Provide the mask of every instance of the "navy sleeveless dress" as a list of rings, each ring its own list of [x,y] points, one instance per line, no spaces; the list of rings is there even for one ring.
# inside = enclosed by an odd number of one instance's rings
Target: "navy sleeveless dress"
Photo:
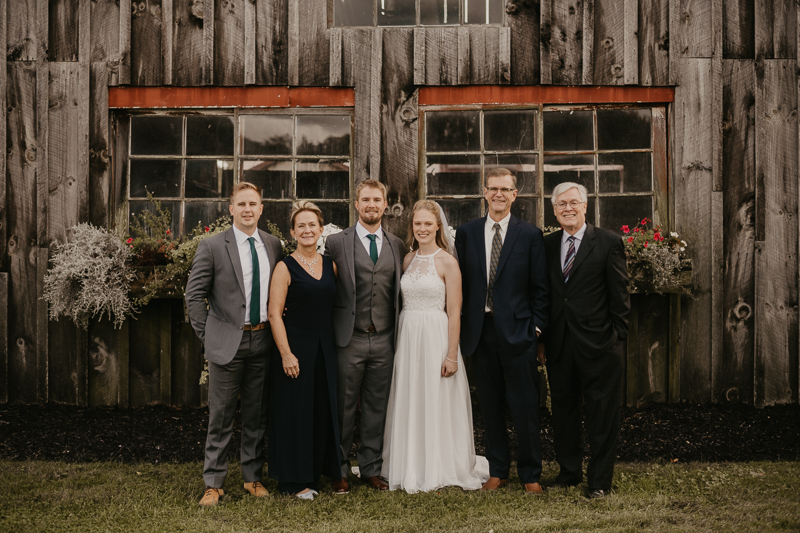
[[[298,378],[289,378],[283,371],[282,360],[277,349],[271,358],[268,453],[268,471],[270,478],[277,479],[279,491],[292,494],[307,488],[318,490],[320,474],[336,480],[341,477],[337,404],[336,400],[337,364],[332,315],[336,284],[333,262],[329,257],[322,256],[322,277],[316,281],[293,257],[289,256],[283,260],[289,271],[291,279],[286,299],[284,321],[291,351],[298,360],[300,372]]]

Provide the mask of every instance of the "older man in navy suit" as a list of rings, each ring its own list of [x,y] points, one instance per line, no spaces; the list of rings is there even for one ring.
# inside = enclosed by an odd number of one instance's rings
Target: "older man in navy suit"
[[[486,435],[487,457],[490,467],[490,478],[483,486],[483,490],[494,490],[507,483],[510,467],[510,454],[505,417],[506,401],[518,436],[517,470],[526,492],[540,493],[541,458],[539,428],[536,356],[538,335],[546,328],[549,293],[543,237],[540,229],[511,215],[511,207],[517,195],[515,176],[508,169],[496,168],[487,173],[484,193],[488,206],[488,216],[468,222],[458,229],[455,242],[462,272],[463,296],[461,328],[461,348],[463,356],[472,356]]]

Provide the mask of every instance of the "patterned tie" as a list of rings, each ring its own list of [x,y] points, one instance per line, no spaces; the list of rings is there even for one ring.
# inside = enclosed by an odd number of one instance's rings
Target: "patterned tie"
[[[573,266],[576,253],[575,252],[575,237],[571,235],[568,239],[569,244],[566,256],[563,270],[563,274],[565,282],[568,280],[571,270]]]
[[[255,241],[254,237],[249,237],[248,239],[250,246],[252,261],[252,287],[250,303],[250,325],[256,325],[260,323],[260,273],[258,256],[255,247]]]
[[[376,234],[368,234],[367,236],[370,241],[370,246],[369,251],[370,257],[373,263],[376,264],[378,259],[378,254],[376,240]]]
[[[495,232],[492,242],[489,277],[487,301],[487,307],[491,310],[493,310],[493,288],[499,259],[502,247],[502,241],[500,233],[501,227],[499,223],[495,223],[493,229]]]

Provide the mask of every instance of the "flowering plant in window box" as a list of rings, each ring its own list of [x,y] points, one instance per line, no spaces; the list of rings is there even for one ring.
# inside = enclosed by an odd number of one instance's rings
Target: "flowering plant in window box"
[[[628,288],[630,292],[643,293],[662,293],[679,292],[690,294],[689,286],[691,279],[691,260],[686,258],[685,252],[687,244],[676,232],[667,233],[659,226],[651,227],[652,219],[644,218],[633,226],[625,225],[621,226],[625,248],[630,279]]]

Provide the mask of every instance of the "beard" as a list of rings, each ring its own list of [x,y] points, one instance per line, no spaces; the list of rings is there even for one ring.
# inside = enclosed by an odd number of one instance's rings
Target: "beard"
[[[380,211],[371,212],[359,213],[359,218],[365,223],[370,224],[374,224],[381,221],[383,213]]]

